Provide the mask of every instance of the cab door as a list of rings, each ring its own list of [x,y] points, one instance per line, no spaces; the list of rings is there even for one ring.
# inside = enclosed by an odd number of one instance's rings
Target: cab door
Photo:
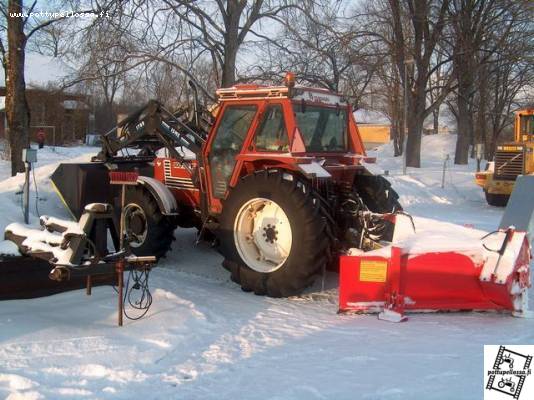
[[[247,138],[250,131],[254,127],[258,112],[259,106],[259,102],[226,104],[223,109],[213,136],[207,146],[206,156],[208,169],[208,189],[211,195],[210,197],[219,200],[225,198],[229,183],[236,165],[236,156],[242,152],[244,143]]]

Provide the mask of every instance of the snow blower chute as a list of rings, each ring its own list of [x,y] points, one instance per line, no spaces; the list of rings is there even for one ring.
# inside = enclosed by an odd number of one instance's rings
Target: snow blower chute
[[[500,229],[479,239],[473,239],[472,235],[463,238],[461,232],[454,238],[445,235],[432,238],[414,236],[395,237],[392,245],[366,253],[356,251],[340,258],[339,312],[379,313],[380,319],[398,322],[405,319],[404,311],[450,311],[473,310],[498,310],[509,311],[515,316],[527,316],[527,294],[530,284],[531,239],[534,214],[534,200],[526,210],[523,206],[521,212],[507,209]],[[534,194],[534,184],[518,180],[517,197],[521,196],[523,205],[525,191]],[[402,230],[404,215],[397,215],[395,236]],[[509,205],[515,204],[513,194]]]

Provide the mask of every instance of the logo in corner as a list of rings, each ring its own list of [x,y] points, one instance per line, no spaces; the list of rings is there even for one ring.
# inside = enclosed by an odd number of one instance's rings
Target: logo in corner
[[[532,372],[530,368],[534,352],[534,346],[528,345],[495,346],[491,345],[484,345],[484,358],[485,380],[484,400],[528,399],[532,399],[534,395],[534,378],[530,377]]]

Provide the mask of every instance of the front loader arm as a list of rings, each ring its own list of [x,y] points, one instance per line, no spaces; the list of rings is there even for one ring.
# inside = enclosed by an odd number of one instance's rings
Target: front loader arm
[[[198,156],[208,133],[203,128],[199,128],[191,118],[187,118],[186,111],[182,109],[175,113],[170,112],[155,100],[151,100],[148,104],[135,111],[102,137],[102,151],[92,160],[105,162],[137,159],[145,161],[154,159],[156,151],[165,147],[172,158],[180,160],[184,157],[176,151],[176,147],[185,147]],[[141,150],[135,155],[128,155],[127,149],[136,149]]]

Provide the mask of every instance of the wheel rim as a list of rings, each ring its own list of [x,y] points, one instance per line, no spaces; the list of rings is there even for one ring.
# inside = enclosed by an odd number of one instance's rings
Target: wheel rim
[[[137,248],[143,245],[146,239],[148,231],[148,225],[146,215],[143,209],[138,205],[134,203],[130,203],[125,207],[124,216],[125,231],[127,236],[129,245],[134,248]]]
[[[234,239],[237,250],[243,261],[253,270],[263,273],[269,273],[278,270],[285,262],[289,256],[292,244],[292,234],[290,222],[284,210],[275,202],[269,199],[261,198],[254,198],[245,203],[237,213],[234,226]]]

